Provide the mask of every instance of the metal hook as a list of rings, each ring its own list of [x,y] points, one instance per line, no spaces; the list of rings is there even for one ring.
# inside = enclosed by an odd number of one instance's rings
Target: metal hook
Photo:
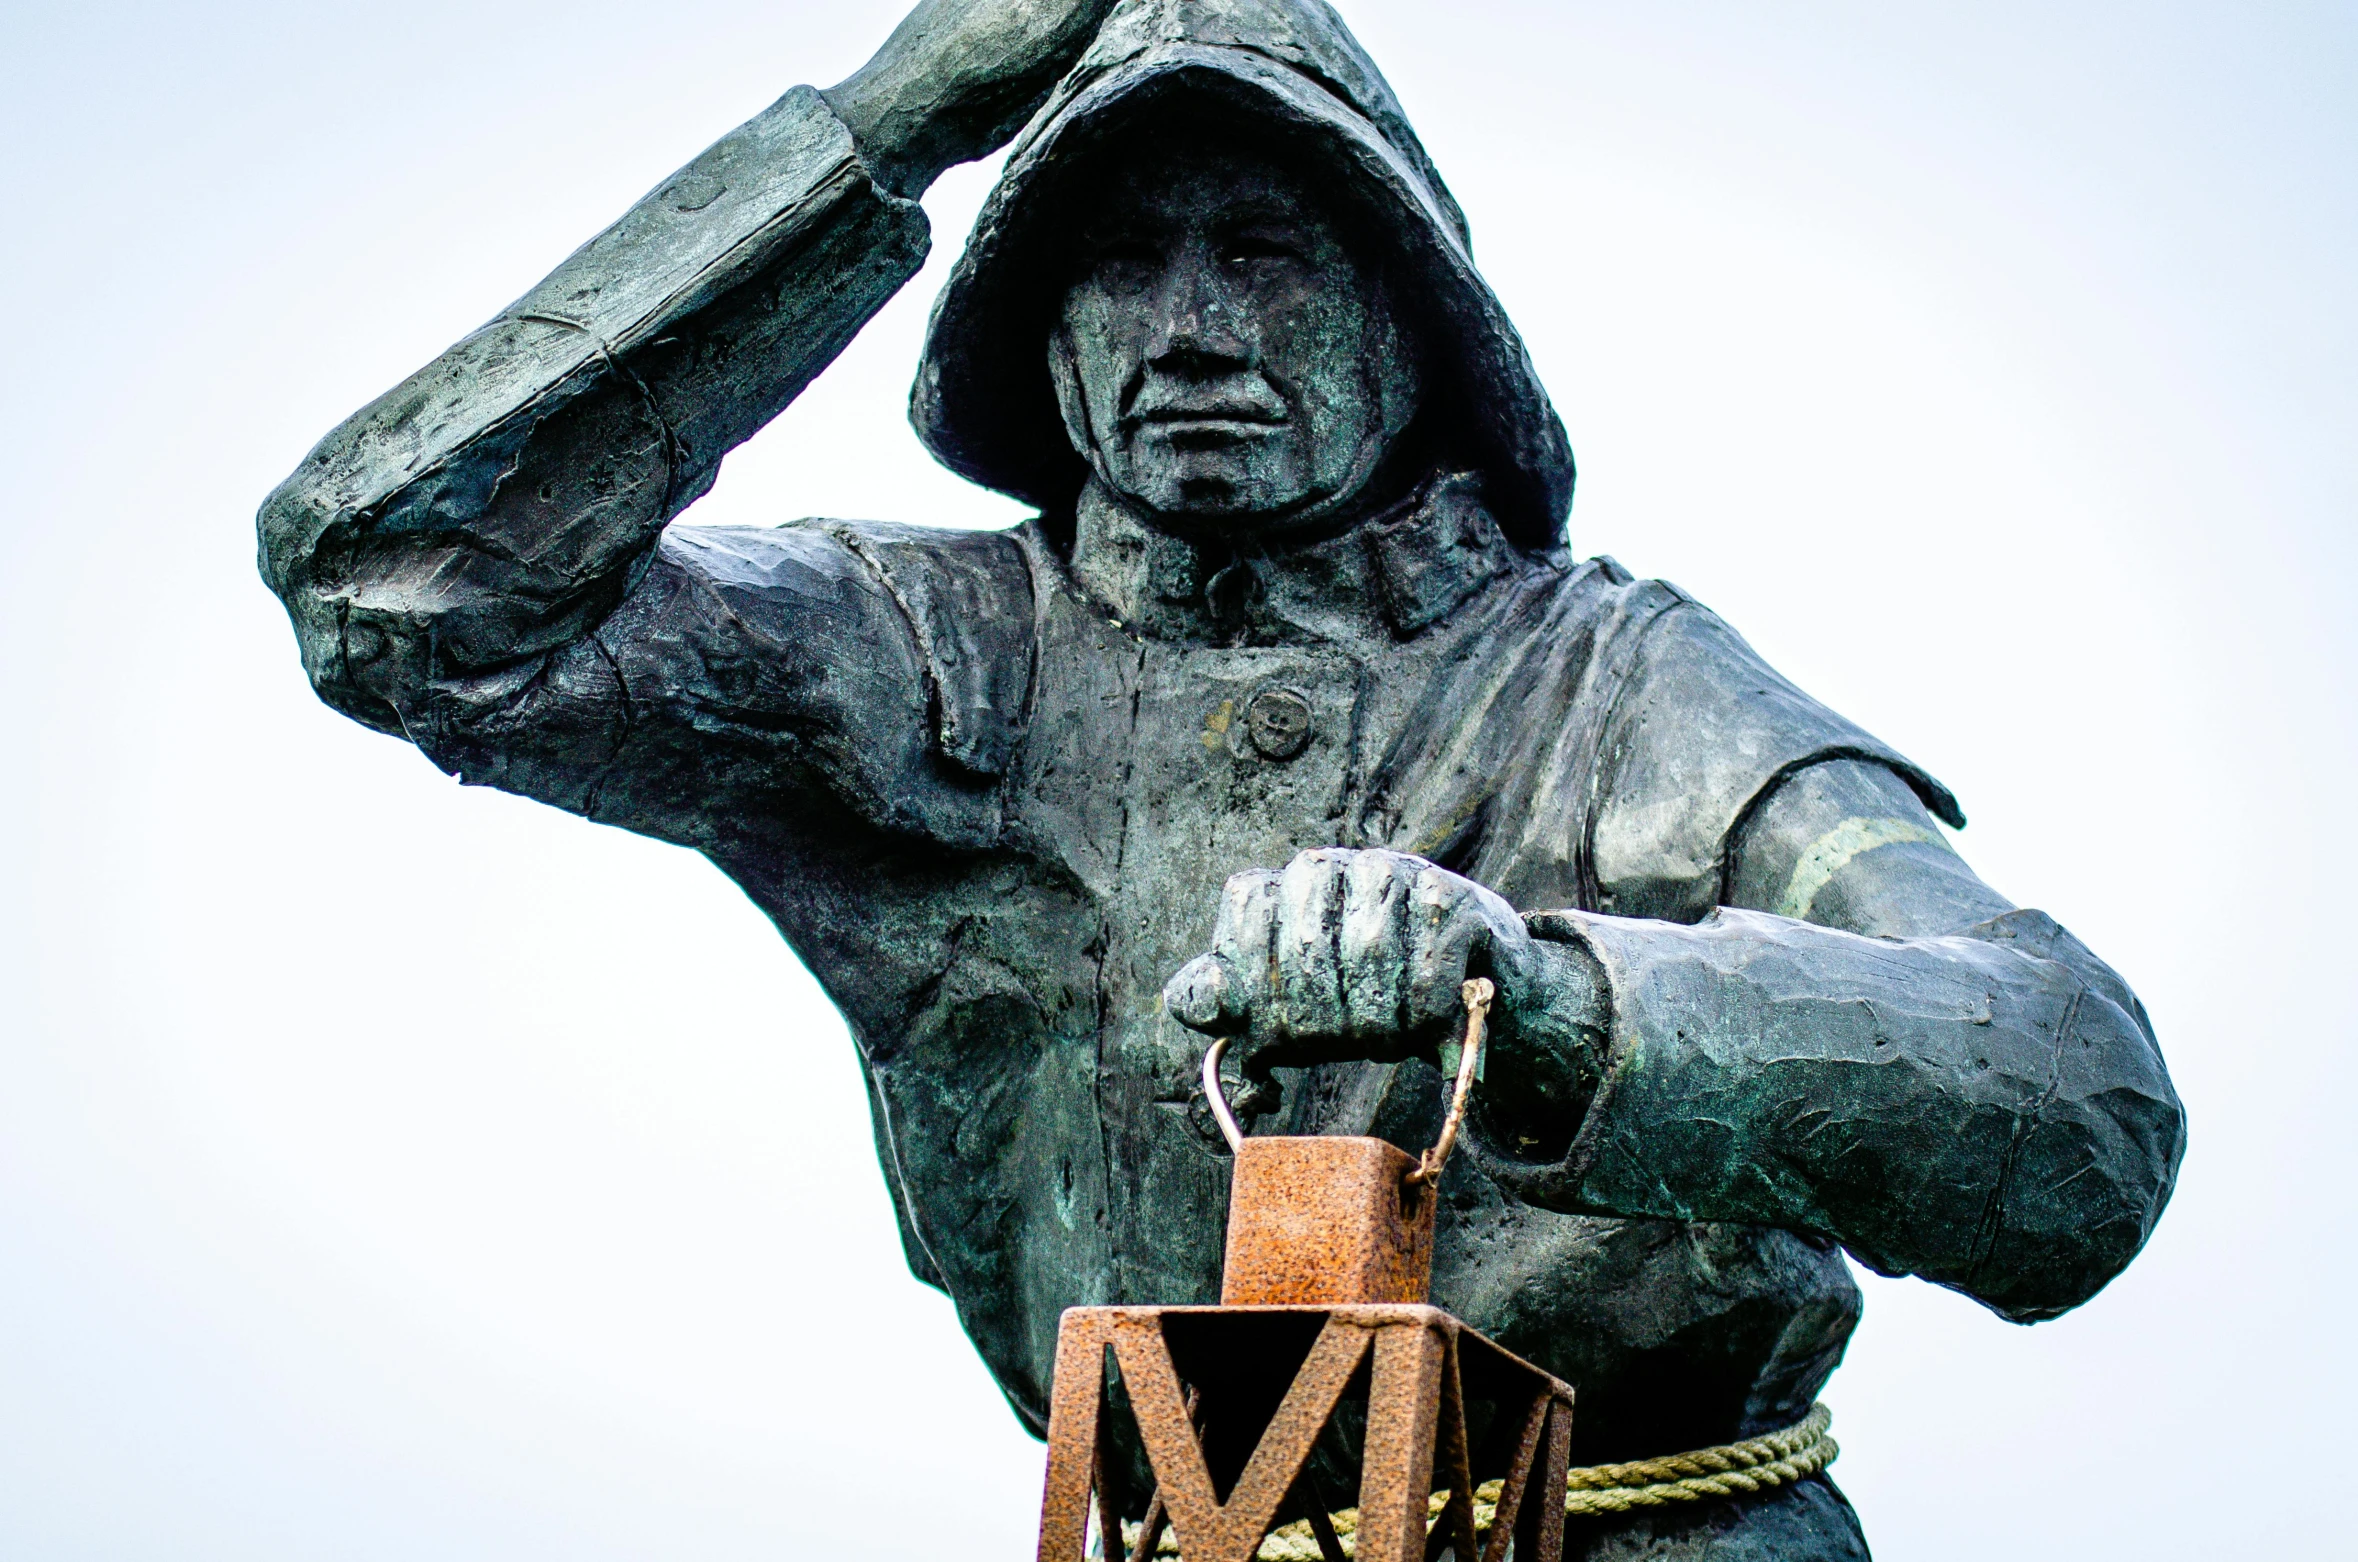
[[[1202,1081],[1207,1102],[1233,1154],[1241,1150],[1243,1135],[1226,1101],[1218,1072],[1229,1038],[1222,1037],[1215,1040],[1205,1055],[1202,1067]]]

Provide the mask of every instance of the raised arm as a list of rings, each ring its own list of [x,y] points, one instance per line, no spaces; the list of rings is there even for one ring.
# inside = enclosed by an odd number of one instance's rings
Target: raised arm
[[[2166,1201],[2183,1146],[2183,1118],[2139,1003],[2115,974],[2043,913],[2014,910],[1958,860],[1911,789],[1881,765],[1839,759],[1798,772],[1755,808],[1734,842],[1729,906],[1692,925],[1566,911],[1521,917],[1490,891],[1421,861],[1387,852],[1307,852],[1282,872],[1240,876],[1227,888],[1214,951],[1174,979],[1168,1001],[1188,1024],[1252,1034],[1262,1062],[1429,1046],[1456,1025],[1456,978],[1469,970],[1494,975],[1500,988],[1476,1145],[1491,1172],[1534,1203],[1574,1211],[1785,1226],[1834,1237],[1872,1267],[1951,1285],[2020,1321],[2052,1316],[2087,1299],[2136,1255]]]
[[[667,522],[711,484],[723,455],[779,413],[921,264],[929,238],[915,197],[944,166],[985,154],[1008,136],[1090,38],[1105,0],[925,0],[862,71],[828,91],[798,87],[686,166],[514,304],[328,436],[262,507],[261,572],[289,609],[312,683],[329,704],[378,729],[410,736],[446,765],[490,767],[519,790],[581,794],[610,760],[614,728],[657,710],[631,689],[629,657],[696,656],[695,698],[670,708],[683,726],[739,736],[791,727],[809,700],[890,701],[907,656],[876,649],[892,633],[890,595],[820,533],[778,544],[655,547]],[[785,641],[811,666],[766,672],[752,665]]]

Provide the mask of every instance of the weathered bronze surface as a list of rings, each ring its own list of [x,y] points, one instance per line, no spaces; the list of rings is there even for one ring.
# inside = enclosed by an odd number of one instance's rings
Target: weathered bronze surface
[[[943,1289],[1020,1417],[1044,1432],[1062,1310],[1217,1298],[1232,1161],[1195,1077],[1205,1034],[1233,1037],[1231,1084],[1252,1134],[1434,1142],[1460,979],[1495,981],[1494,1040],[1460,1150],[1436,1188],[1432,1299],[1581,1392],[1570,1455],[1587,1464],[1704,1446],[1793,1424],[1839,1361],[1860,1305],[1843,1257],[1954,1288],[2021,1322],[2070,1310],[2123,1270],[2160,1218],[2184,1147],[2184,1123],[2142,1006],[2122,978],[2056,922],[1989,889],[1947,842],[1963,813],[1931,774],[1796,688],[1687,593],[1569,550],[1570,445],[1506,313],[1473,264],[1466,222],[1378,72],[1322,0],[925,0],[862,71],[824,92],[800,87],[697,158],[515,303],[329,435],[262,507],[261,556],[322,699],[458,774],[703,852],[770,916],[843,1013],[863,1057],[879,1151],[913,1271]],[[728,529],[671,523],[919,267],[930,240],[916,197],[944,167],[1006,146],[1006,169],[938,300],[910,406],[920,437],[951,468],[1037,505],[1037,518],[1000,533],[821,519]],[[1579,1557],[1858,1558],[1865,1546],[1832,1484],[1817,1478],[1768,1498],[1580,1524],[1566,1544]],[[1141,1450],[1119,1442],[1106,1474],[1122,1513],[1145,1511]]]

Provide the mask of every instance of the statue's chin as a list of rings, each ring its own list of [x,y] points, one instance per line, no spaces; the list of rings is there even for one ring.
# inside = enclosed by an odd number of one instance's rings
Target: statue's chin
[[[1207,459],[1209,452],[1195,452],[1192,460],[1159,463],[1144,471],[1106,462],[1108,484],[1144,521],[1160,530],[1194,539],[1255,537],[1269,539],[1323,529],[1350,512],[1375,469],[1380,451],[1365,451],[1342,472],[1269,471],[1267,461]]]

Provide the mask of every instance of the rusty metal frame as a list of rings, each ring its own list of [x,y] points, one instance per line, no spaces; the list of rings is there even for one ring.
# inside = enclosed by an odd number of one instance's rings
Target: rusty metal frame
[[[1356,1557],[1362,1562],[1429,1562],[1446,1548],[1461,1562],[1505,1562],[1510,1536],[1517,1562],[1561,1562],[1563,1504],[1525,1497],[1561,1490],[1567,1460],[1573,1390],[1436,1308],[1412,1303],[1343,1306],[1179,1307],[1084,1307],[1064,1313],[1057,1351],[1038,1562],[1081,1562],[1093,1492],[1102,1492],[1106,1355],[1116,1359],[1156,1482],[1156,1505],[1167,1517],[1187,1562],[1250,1562],[1275,1525],[1338,1403],[1363,1368],[1367,1375],[1368,1414],[1361,1466]],[[1193,1394],[1182,1382],[1163,1325],[1174,1316],[1201,1320],[1216,1335],[1225,1322],[1281,1314],[1320,1320],[1316,1337],[1223,1502],[1206,1457]],[[1525,1405],[1487,1546],[1478,1548],[1472,1493],[1478,1476],[1468,1434],[1466,1382],[1468,1362],[1479,1367],[1503,1415],[1518,1401]],[[1119,1520],[1100,1497],[1101,1544],[1108,1558],[1121,1555]],[[1312,1503],[1312,1529],[1329,1557],[1341,1549],[1318,1504]],[[1428,1529],[1430,1496],[1444,1485],[1451,1498]],[[1135,1550],[1151,1554],[1161,1526],[1151,1519]]]

